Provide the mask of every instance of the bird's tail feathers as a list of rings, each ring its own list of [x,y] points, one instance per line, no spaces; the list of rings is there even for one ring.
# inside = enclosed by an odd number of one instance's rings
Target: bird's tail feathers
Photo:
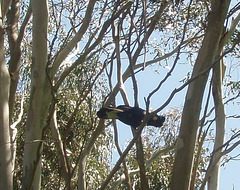
[[[119,117],[118,118],[118,113],[123,112],[123,110],[115,108],[102,108],[97,112],[97,116],[100,118],[105,119],[118,119]]]

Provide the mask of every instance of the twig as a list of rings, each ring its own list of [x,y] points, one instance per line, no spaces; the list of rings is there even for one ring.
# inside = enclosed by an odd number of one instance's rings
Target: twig
[[[155,89],[151,92],[149,94],[147,98],[146,103],[147,112],[149,112],[150,100],[153,95],[154,94],[159,90],[162,85],[171,75],[176,66],[178,59],[179,59],[181,47],[184,41],[186,32],[189,19],[190,15],[190,9],[192,1],[193,0],[191,0],[188,7],[187,18],[187,19],[184,25],[183,29],[183,33],[180,43],[176,49],[177,49],[177,54],[172,67],[169,72],[168,72],[164,78]]]

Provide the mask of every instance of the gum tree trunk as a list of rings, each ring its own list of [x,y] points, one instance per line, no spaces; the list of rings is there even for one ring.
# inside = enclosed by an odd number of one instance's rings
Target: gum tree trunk
[[[202,101],[207,79],[208,79],[208,71],[207,73],[199,77],[189,85],[185,101],[181,123],[179,137],[176,150],[176,156],[173,170],[171,186],[171,190],[188,190],[190,186],[190,180],[192,168],[196,137],[197,133],[199,117],[201,109]],[[230,0],[220,1],[215,0],[211,2],[211,12],[209,16],[209,19],[206,33],[193,70],[193,76],[196,76],[208,68],[213,64],[214,60],[218,47],[220,39],[224,25],[224,22],[227,12],[229,6]]]
[[[11,148],[11,143],[9,125],[9,98],[10,78],[9,73],[7,68],[6,65],[4,54],[4,46],[0,45],[0,148],[1,152],[0,157],[0,189],[12,189],[12,174],[13,170]],[[0,28],[0,44],[5,44],[4,43],[4,33],[2,28]]]
[[[0,151],[1,149],[0,158],[0,189],[6,189],[10,190],[14,187],[12,186],[13,172],[13,163],[11,149],[11,138],[9,126],[9,98],[10,80],[10,76],[6,65],[4,43],[4,30],[3,21],[5,17],[11,1],[0,1]]]
[[[26,130],[26,135],[24,151],[23,170],[23,189],[33,189],[35,190],[40,189],[41,181],[41,158],[43,142],[43,131],[45,126],[51,98],[50,87],[48,78],[46,73],[47,67],[47,37],[48,15],[48,0],[32,0],[31,3],[32,7],[33,19],[33,43],[31,83],[31,91],[29,107]]]

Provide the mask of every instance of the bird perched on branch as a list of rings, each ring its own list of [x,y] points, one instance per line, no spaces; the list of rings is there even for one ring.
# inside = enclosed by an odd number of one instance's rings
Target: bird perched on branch
[[[136,128],[140,126],[146,114],[146,111],[140,108],[136,107],[132,107],[125,105],[120,105],[115,108],[111,107],[102,108],[97,112],[97,116],[100,118],[105,119],[118,119],[124,123],[131,126],[136,129]],[[156,127],[161,127],[163,124],[165,120],[165,118],[164,116],[160,116],[156,114],[152,118],[151,117],[147,123],[147,125],[153,126]]]

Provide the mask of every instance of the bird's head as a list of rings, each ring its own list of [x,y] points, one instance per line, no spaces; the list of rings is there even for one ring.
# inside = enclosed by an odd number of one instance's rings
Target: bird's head
[[[163,124],[165,120],[165,116],[162,116],[156,115],[154,116],[149,120],[147,124],[153,126],[157,127],[161,127]]]

